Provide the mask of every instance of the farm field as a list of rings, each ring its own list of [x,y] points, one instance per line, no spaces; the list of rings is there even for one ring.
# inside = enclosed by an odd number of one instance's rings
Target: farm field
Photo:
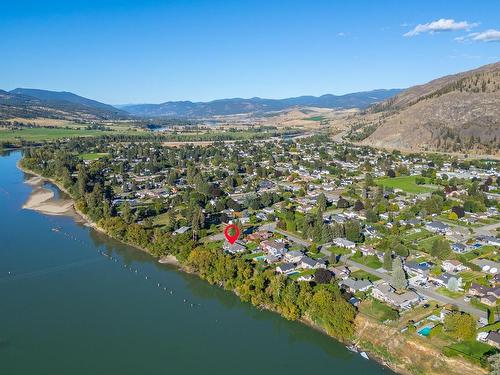
[[[75,129],[53,128],[27,128],[19,130],[0,130],[0,141],[8,141],[13,142],[22,140],[29,141],[37,141],[52,140],[60,138],[88,136],[96,136],[100,135],[111,134],[112,132],[101,131],[97,130],[81,130]]]

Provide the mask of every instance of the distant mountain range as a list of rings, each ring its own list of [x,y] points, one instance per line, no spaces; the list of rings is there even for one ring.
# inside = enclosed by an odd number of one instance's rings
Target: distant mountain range
[[[131,117],[127,112],[109,105],[93,100],[85,98],[69,92],[59,92],[44,90],[18,88],[9,92],[0,90],[0,118],[34,118],[38,117],[64,119],[95,120],[123,119]]]
[[[225,115],[274,112],[296,107],[347,108],[365,108],[395,95],[402,90],[397,89],[368,91],[337,96],[328,94],[319,97],[309,96],[281,99],[269,99],[257,98],[243,99],[239,98],[215,100],[208,102],[177,101],[158,104],[141,104],[120,106],[116,107],[77,95],[70,92],[59,92],[46,90],[25,88],[17,88],[9,92],[0,90],[0,118],[32,118],[39,117],[63,119],[102,120],[125,119],[135,117],[148,118],[159,117],[182,118],[195,118]]]
[[[189,118],[216,116],[217,115],[230,115],[252,113],[263,113],[282,110],[294,107],[348,108],[365,108],[369,106],[382,101],[395,95],[401,91],[400,89],[391,89],[387,90],[377,90],[353,93],[338,96],[329,94],[317,97],[313,96],[304,96],[282,99],[266,99],[257,97],[248,99],[237,98],[216,100],[208,102],[172,101],[159,104],[141,104],[120,106],[120,108],[136,116],[147,117],[191,117]]]
[[[500,145],[500,61],[472,70],[439,78],[422,85],[412,87],[387,100],[372,107],[370,116],[381,114],[377,120],[376,130],[363,141],[369,145],[413,150],[432,149],[447,151],[462,151],[479,148],[490,153],[497,153]]]

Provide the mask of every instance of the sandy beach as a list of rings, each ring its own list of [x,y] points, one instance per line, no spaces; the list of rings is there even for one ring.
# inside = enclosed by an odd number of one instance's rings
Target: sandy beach
[[[180,265],[180,263],[175,256],[171,255],[167,255],[162,257],[158,260],[159,263],[164,264],[168,264],[178,266]]]
[[[25,181],[25,183],[33,187],[33,189],[27,200],[22,207],[24,209],[32,210],[50,215],[62,215],[67,213],[72,210],[73,203],[72,200],[66,199],[54,199],[54,193],[50,190],[41,186],[45,180],[37,175]]]

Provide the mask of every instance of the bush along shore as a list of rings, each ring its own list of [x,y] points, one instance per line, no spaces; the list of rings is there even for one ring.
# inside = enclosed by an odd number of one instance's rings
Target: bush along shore
[[[383,342],[377,346],[369,344],[370,334],[377,329],[385,330],[384,326],[359,315],[354,307],[345,299],[336,283],[319,284],[294,281],[284,275],[276,274],[273,269],[260,267],[250,260],[224,253],[219,243],[202,243],[194,233],[175,234],[145,222],[136,222],[127,204],[118,213],[112,203],[113,193],[104,183],[100,172],[104,166],[101,162],[84,165],[82,161],[54,147],[27,150],[18,166],[25,171],[48,179],[73,198],[75,210],[93,227],[116,239],[147,252],[156,257],[175,257],[181,269],[197,275],[210,283],[221,287],[238,295],[240,299],[259,308],[271,310],[290,320],[298,320],[344,343],[356,342],[360,347],[368,349],[374,359],[400,373],[409,374],[416,373],[458,374],[469,368],[475,373],[486,373],[484,369],[471,364],[459,358],[448,358],[414,340],[407,340],[398,332],[392,332],[398,339],[399,347],[408,349],[395,354],[390,352],[391,348]],[[411,351],[421,351],[420,363],[414,362]],[[428,366],[433,361],[439,361],[439,367]]]

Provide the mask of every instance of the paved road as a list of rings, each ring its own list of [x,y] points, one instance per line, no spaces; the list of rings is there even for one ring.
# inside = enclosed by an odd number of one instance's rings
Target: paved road
[[[487,314],[486,312],[475,307],[466,302],[461,298],[454,299],[440,294],[428,289],[418,286],[411,286],[420,294],[430,299],[446,304],[452,304],[457,306],[461,310],[477,316],[487,318]],[[391,277],[389,274],[381,272],[362,264],[352,261],[348,257],[342,256],[341,259],[345,264],[349,266],[358,268],[364,271],[380,278],[386,281],[391,282]],[[321,250],[324,254],[328,255],[331,253],[327,250]]]
[[[412,286],[418,293],[432,300],[435,300],[444,304],[452,304],[457,306],[461,310],[479,317],[487,318],[487,314],[486,312],[475,307],[466,302],[461,298],[454,299],[440,294],[433,291],[432,290],[417,286]],[[388,273],[381,272],[362,264],[353,261],[345,256],[341,256],[340,260],[350,267],[355,267],[389,282],[391,281],[391,277]],[[280,230],[276,229],[276,223],[269,223],[271,224],[266,224],[260,227],[261,230],[266,230],[282,234],[292,241],[306,247],[310,246],[310,242],[302,239]],[[320,251],[325,255],[330,256],[331,252],[325,248]]]
[[[477,234],[491,236],[491,235],[495,236],[495,233],[496,229],[500,227],[500,223],[494,223],[496,224],[492,224],[481,226],[482,227],[473,228],[474,232]]]
[[[305,240],[298,237],[287,232],[285,232],[276,228],[276,224],[274,221],[273,223],[265,224],[260,227],[259,230],[268,231],[284,235],[285,236],[290,240],[298,244],[307,248],[313,243],[310,242]]]

